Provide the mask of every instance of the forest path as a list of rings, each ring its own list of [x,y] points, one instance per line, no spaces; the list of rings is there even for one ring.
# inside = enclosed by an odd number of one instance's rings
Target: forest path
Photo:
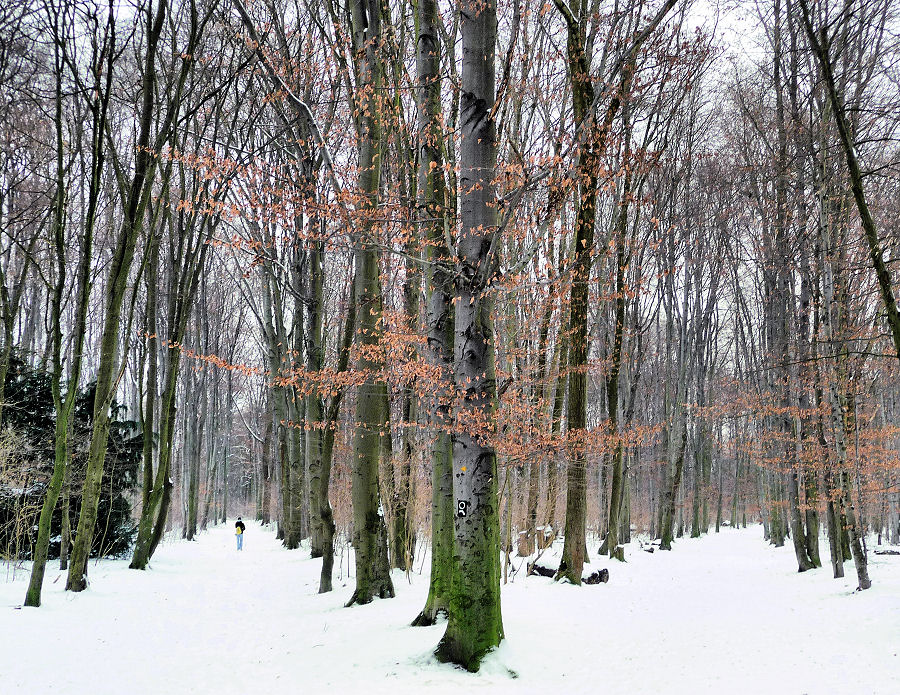
[[[160,547],[147,572],[128,571],[127,561],[90,562],[90,590],[78,595],[63,592],[64,574],[49,570],[41,609],[15,609],[23,599],[28,575],[20,569],[14,582],[0,582],[0,694],[120,695],[207,693],[214,695],[294,695],[313,692],[328,693],[548,693],[563,687],[569,692],[652,693],[894,693],[900,669],[900,557],[870,555],[873,589],[856,594],[852,561],[846,564],[847,578],[833,581],[827,568],[799,575],[789,546],[775,550],[762,541],[760,527],[677,541],[672,552],[648,554],[631,543],[626,564],[594,559],[594,567],[610,567],[609,584],[579,588],[519,574],[503,590],[503,615],[507,639],[476,677],[435,662],[431,654],[445,627],[409,628],[427,593],[427,557],[424,574],[393,572],[397,598],[348,609],[342,607],[354,589],[345,557],[336,557],[334,593],[317,594],[320,560],[310,560],[308,550],[285,551],[271,529],[249,521],[242,552],[235,550],[234,520],[200,534],[195,542],[171,541]]]

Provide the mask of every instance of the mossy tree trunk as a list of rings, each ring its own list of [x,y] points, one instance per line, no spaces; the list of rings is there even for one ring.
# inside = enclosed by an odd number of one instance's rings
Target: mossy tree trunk
[[[431,535],[432,552],[429,590],[425,605],[412,625],[432,625],[440,614],[448,614],[453,561],[454,528],[453,521],[452,446],[450,431],[451,420],[453,341],[454,322],[453,318],[451,260],[444,235],[451,223],[451,215],[445,204],[445,187],[442,151],[444,136],[441,115],[441,47],[438,24],[440,20],[436,0],[419,0],[417,7],[418,31],[416,49],[419,95],[418,147],[419,151],[418,204],[424,227],[426,268],[426,297],[425,316],[429,362],[436,368],[440,381],[434,387],[427,417],[432,441],[429,456],[432,468]]]
[[[495,358],[492,320],[493,300],[488,284],[496,270],[497,200],[493,189],[498,145],[493,111],[495,99],[495,56],[497,33],[497,16],[495,0],[464,0],[461,6],[462,66],[461,84],[460,211],[454,305],[454,377],[457,390],[453,439],[453,495],[455,503],[454,556],[456,567],[452,575],[447,629],[436,650],[436,657],[476,672],[484,655],[499,644],[503,637],[500,596],[499,523],[496,452],[484,438],[492,426],[496,399]]]
[[[379,0],[354,0],[351,5],[350,21],[353,44],[354,68],[357,83],[355,98],[358,146],[358,190],[361,200],[354,243],[356,321],[359,351],[357,369],[367,377],[357,388],[355,429],[353,441],[352,493],[356,574],[356,588],[347,605],[369,603],[374,597],[387,598],[395,595],[389,569],[386,524],[379,501],[378,471],[383,448],[382,438],[388,436],[385,387],[380,375],[383,364],[380,342],[382,331],[382,303],[375,222],[369,218],[377,206],[381,165],[380,91],[383,71],[379,54],[381,50],[381,5]]]

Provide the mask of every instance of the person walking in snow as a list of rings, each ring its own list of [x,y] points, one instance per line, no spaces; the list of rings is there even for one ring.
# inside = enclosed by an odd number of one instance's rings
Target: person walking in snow
[[[242,550],[243,540],[243,535],[246,527],[239,516],[235,526],[235,531],[237,546],[238,551]]]

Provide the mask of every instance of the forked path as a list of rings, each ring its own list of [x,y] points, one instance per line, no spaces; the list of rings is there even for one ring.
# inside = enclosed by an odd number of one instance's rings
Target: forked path
[[[409,628],[427,594],[427,574],[393,574],[398,598],[347,609],[342,606],[354,589],[346,557],[336,557],[334,593],[317,595],[320,561],[308,558],[308,550],[285,551],[269,529],[248,522],[243,551],[236,552],[232,521],[201,534],[196,542],[171,542],[161,547],[147,572],[128,571],[126,561],[91,562],[89,590],[77,595],[62,591],[65,579],[57,570],[48,572],[41,609],[20,609],[28,575],[19,569],[14,582],[0,572],[0,693],[85,695],[209,693],[215,695],[330,693],[506,692],[709,693],[895,693],[900,669],[900,557],[870,556],[874,589],[855,594],[852,563],[846,564],[847,579],[833,581],[827,568],[798,576],[790,548],[772,549],[762,541],[759,527],[677,542],[673,552],[648,554],[631,547],[628,564],[594,562],[611,570],[610,584],[578,588],[519,574],[503,590],[503,616],[508,639],[475,676],[435,662],[430,656],[445,627]]]

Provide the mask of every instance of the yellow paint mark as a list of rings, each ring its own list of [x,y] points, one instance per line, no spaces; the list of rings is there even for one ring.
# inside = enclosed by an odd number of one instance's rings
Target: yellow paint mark
[[[465,472],[467,470],[466,466],[462,466],[461,469],[462,472]]]

